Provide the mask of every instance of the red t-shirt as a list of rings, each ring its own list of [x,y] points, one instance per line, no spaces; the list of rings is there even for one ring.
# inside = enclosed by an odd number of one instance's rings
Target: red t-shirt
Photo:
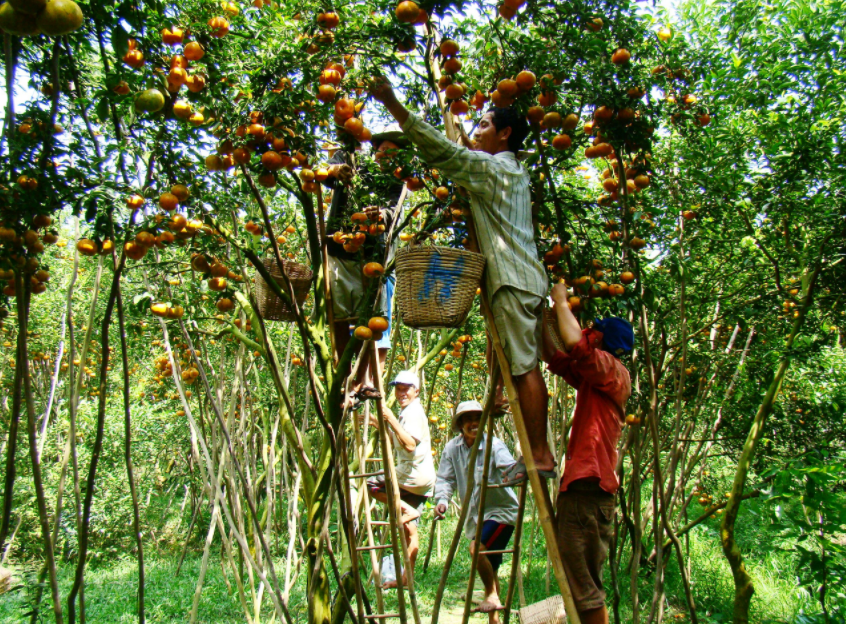
[[[581,341],[568,353],[560,351],[547,363],[549,371],[564,378],[567,383],[577,390],[576,407],[567,452],[564,472],[559,491],[566,491],[569,484],[575,480],[587,478],[598,478],[600,487],[608,493],[615,494],[619,486],[616,468],[618,455],[617,448],[625,418],[625,404],[631,393],[631,382],[628,370],[615,356],[601,349],[602,333],[594,329],[585,329]]]

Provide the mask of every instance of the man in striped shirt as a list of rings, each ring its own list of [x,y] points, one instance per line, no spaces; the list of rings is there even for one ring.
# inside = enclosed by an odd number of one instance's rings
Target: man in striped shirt
[[[417,148],[428,164],[468,191],[478,245],[486,260],[486,286],[496,327],[518,391],[520,406],[529,434],[532,454],[539,472],[546,477],[554,477],[555,460],[549,449],[546,436],[547,406],[548,398],[546,385],[539,366],[542,342],[543,310],[548,283],[535,246],[532,223],[529,174],[516,157],[528,133],[528,123],[511,108],[493,108],[483,116],[474,134],[474,150],[454,143],[437,130],[409,112],[397,99],[388,81],[380,76],[370,86],[370,94],[385,106]],[[525,466],[518,460],[513,477],[525,476]]]

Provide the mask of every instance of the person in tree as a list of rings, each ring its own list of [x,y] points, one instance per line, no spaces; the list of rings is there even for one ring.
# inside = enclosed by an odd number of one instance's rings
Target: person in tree
[[[329,258],[328,277],[332,300],[336,357],[342,354],[350,340],[351,328],[357,321],[366,293],[363,265],[372,260],[381,264],[391,260],[396,243],[388,250],[387,232],[397,216],[403,184],[390,173],[393,169],[390,165],[402,149],[411,145],[399,130],[375,134],[371,141],[375,166],[368,167],[359,154],[337,150],[328,163],[337,170],[336,175],[327,177],[323,184],[332,189],[332,197],[326,221],[327,253]],[[350,229],[352,214],[362,212],[386,228],[382,234],[368,235],[362,247],[337,241],[332,237],[335,233]],[[395,277],[391,275],[385,278],[381,291],[376,315],[382,315],[388,320],[388,327],[376,344],[381,367],[384,367],[390,345],[392,306]],[[378,394],[374,387],[369,362],[359,367],[358,375],[351,385],[351,396],[346,399],[356,407],[360,400],[376,398]]]
[[[383,416],[396,452],[396,477],[400,490],[401,524],[405,534],[410,563],[413,569],[419,550],[417,520],[426,501],[431,497],[436,475],[431,446],[431,438],[427,418],[419,397],[420,380],[415,372],[408,370],[399,373],[390,385],[394,387],[395,397],[401,409],[399,420],[388,408],[383,408]],[[386,483],[384,478],[368,480],[368,486],[371,496],[383,503],[387,503]],[[376,416],[371,414],[370,425],[378,427]],[[386,588],[398,586],[395,581],[384,584]],[[403,583],[407,584],[407,576],[403,570]]]
[[[532,226],[529,174],[517,157],[529,130],[527,120],[512,107],[490,109],[481,119],[474,134],[472,149],[452,142],[431,126],[409,112],[397,99],[387,79],[379,77],[370,82],[370,94],[385,106],[430,166],[435,168],[468,192],[478,247],[486,259],[486,287],[496,328],[518,392],[520,407],[528,432],[533,459],[540,475],[546,478],[555,478],[555,460],[547,442],[547,388],[539,366],[542,347],[542,317],[548,285],[543,266],[539,261]],[[521,457],[510,470],[509,478],[515,481],[526,478],[525,465]]]
[[[485,434],[478,431],[483,408],[478,401],[466,401],[459,404],[452,419],[452,430],[458,434],[446,444],[440,459],[434,497],[436,505],[435,512],[438,517],[444,517],[453,494],[457,492],[463,505],[469,471],[470,451],[478,435],[482,436],[475,464],[475,488],[471,496],[467,519],[464,528],[465,535],[470,541],[470,553],[474,553],[478,518],[486,441]],[[519,509],[518,499],[511,488],[502,487],[487,490],[479,551],[506,549],[513,533]],[[502,554],[482,555],[478,559],[478,571],[485,587],[485,597],[479,607],[480,611],[489,613],[489,624],[499,624],[500,588],[497,573],[503,558]],[[488,484],[501,483],[503,473],[516,463],[505,444],[495,436],[491,441],[491,461],[489,469]]]
[[[552,290],[557,329],[564,351],[558,350],[550,332],[544,331],[544,356],[549,371],[561,377],[577,391],[576,405],[557,502],[556,515],[558,546],[580,619],[585,624],[607,624],[608,620],[602,574],[614,528],[615,498],[619,485],[616,469],[618,457],[617,448],[625,418],[625,405],[631,393],[630,374],[619,358],[631,352],[634,346],[634,334],[629,321],[614,317],[595,321],[593,327],[583,330],[568,305],[566,285],[556,284]]]

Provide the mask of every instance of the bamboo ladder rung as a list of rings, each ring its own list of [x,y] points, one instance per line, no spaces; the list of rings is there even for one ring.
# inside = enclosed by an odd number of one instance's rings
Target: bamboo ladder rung
[[[381,550],[392,548],[391,544],[386,544],[382,545],[377,545],[362,547],[357,547],[356,550],[360,552],[362,551]]]
[[[498,611],[505,611],[507,607],[504,605],[499,605],[501,606],[497,607],[490,611],[482,611],[480,607],[476,607],[471,611],[474,613],[484,613]]]
[[[513,554],[515,551],[514,547],[510,549],[494,550],[484,550],[480,551],[479,555],[484,555],[509,554]]]
[[[355,479],[371,477],[384,475],[384,470],[379,471],[354,475],[349,476],[350,479]]]
[[[379,457],[369,457],[364,459],[367,462],[381,462],[383,458]]]
[[[391,522],[385,521],[371,521],[371,526],[389,526]]]
[[[400,613],[392,613],[388,614],[381,614],[365,615],[365,619],[379,619],[396,618],[400,617]]]

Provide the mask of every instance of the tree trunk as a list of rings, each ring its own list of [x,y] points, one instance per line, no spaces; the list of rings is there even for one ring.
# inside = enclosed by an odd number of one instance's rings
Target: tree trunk
[[[724,554],[731,568],[735,586],[735,596],[733,612],[733,624],[748,624],[751,601],[754,594],[754,586],[751,578],[746,569],[742,554],[735,538],[735,526],[743,496],[746,479],[763,432],[766,419],[771,412],[774,402],[791,361],[790,352],[803,324],[806,313],[811,304],[815,283],[822,265],[818,264],[806,282],[805,293],[784,348],[784,351],[773,379],[756,414],[741,453],[727,506],[721,522],[720,537]]]

